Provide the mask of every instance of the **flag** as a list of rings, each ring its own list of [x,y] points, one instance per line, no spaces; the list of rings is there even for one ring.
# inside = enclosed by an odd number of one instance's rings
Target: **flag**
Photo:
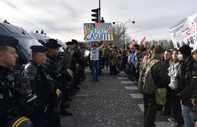
[[[137,43],[136,42],[134,39],[133,39],[130,44],[129,46],[130,48]]]
[[[184,45],[188,45],[193,48],[196,47],[197,47],[197,38],[196,40],[197,34],[197,25],[196,21],[197,17],[197,13],[195,14],[194,14],[190,16],[189,16],[184,19],[179,23],[173,27],[169,28],[169,32],[171,36],[172,42],[173,40],[173,44],[175,48],[179,48]]]
[[[146,47],[146,43],[145,42],[146,38],[144,37],[140,43],[141,44],[145,47]]]

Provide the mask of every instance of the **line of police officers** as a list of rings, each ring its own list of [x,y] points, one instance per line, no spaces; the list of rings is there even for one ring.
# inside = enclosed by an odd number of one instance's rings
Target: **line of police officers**
[[[29,47],[32,49],[31,60],[26,64],[16,78],[16,76],[11,69],[11,67],[15,66],[16,60],[18,56],[15,49],[19,41],[11,37],[5,36],[0,36],[0,127],[10,127],[8,126],[17,127],[57,127],[61,127],[60,118],[60,114],[65,115],[73,115],[66,110],[69,106],[70,96],[75,94],[80,88],[78,86],[81,80],[84,80],[84,62],[81,58],[80,52],[77,47],[78,42],[75,39],[67,43],[68,47],[66,51],[60,55],[59,51],[60,46],[57,41],[53,39],[49,39],[45,46],[37,45]]]

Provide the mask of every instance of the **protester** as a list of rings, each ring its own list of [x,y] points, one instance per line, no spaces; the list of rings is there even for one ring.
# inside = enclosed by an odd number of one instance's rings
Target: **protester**
[[[105,66],[107,70],[108,68],[109,62],[108,61],[108,57],[109,47],[107,46],[105,46],[105,49],[104,47],[102,51],[103,57],[103,69]]]
[[[126,67],[127,63],[128,65],[127,52],[127,48],[126,47],[124,48],[123,49],[121,56],[121,72],[122,70],[125,71]]]
[[[150,60],[147,61],[148,64],[152,62],[150,61],[157,60],[159,61],[153,65],[151,69],[152,73],[152,77],[154,81],[154,85],[156,85],[158,89],[159,88],[164,88],[168,85],[170,81],[168,76],[167,73],[166,69],[162,61],[164,54],[164,49],[160,46],[158,45],[153,49],[153,53],[150,59]],[[144,115],[144,127],[150,127],[154,126],[155,116],[157,112],[158,106],[160,106],[156,103],[155,94],[155,93],[151,94],[144,94],[144,98],[143,96],[144,102],[144,110],[145,108]],[[147,64],[146,66],[148,66]]]
[[[165,105],[164,106],[164,110],[162,114],[163,115],[170,115],[171,113],[171,103],[170,98],[171,94],[170,96],[171,90],[169,86],[167,86],[167,91],[166,98],[167,100]],[[166,66],[167,70],[172,62],[172,57],[171,59],[172,55],[172,51],[168,49],[168,51],[167,49],[164,53],[164,65]]]
[[[90,56],[91,68],[92,80],[94,81],[98,81],[99,67],[99,51],[101,51],[103,47],[105,42],[103,42],[103,43],[100,47],[96,48],[96,43],[93,43],[92,48],[89,46],[88,47],[88,43],[86,43],[86,47],[90,52]],[[96,69],[96,73],[95,75],[94,69]]]
[[[117,67],[118,53],[117,48],[115,45],[111,51],[111,61],[110,59],[111,73],[113,75],[117,75],[118,74]]]
[[[193,51],[192,54],[194,59],[197,60],[197,49]]]
[[[196,79],[197,73],[197,63],[193,58],[191,54],[191,50],[190,46],[186,45],[183,45],[179,50],[180,54],[181,53],[179,57],[180,58],[182,62],[180,63],[182,64],[180,70],[179,68],[177,76],[178,80],[178,91],[177,89],[178,94],[177,94],[180,98],[182,102],[182,114],[184,119],[184,123],[185,127],[193,127],[194,125],[191,115],[193,107],[191,100],[194,87],[197,83]]]
[[[178,127],[182,127],[184,123],[183,117],[181,113],[182,111],[179,97],[177,95],[176,90],[178,86],[177,84],[177,80],[176,78],[178,70],[180,66],[180,62],[178,58],[178,51],[177,49],[173,49],[172,53],[172,57],[173,61],[169,68],[168,69],[168,75],[169,75],[171,79],[170,81],[169,88],[171,89],[170,92],[170,99],[173,113],[173,117],[168,119],[170,121],[174,121],[178,122],[173,126]]]
[[[149,58],[151,58],[152,54],[152,52],[155,46],[154,45],[150,47],[148,51],[149,53],[148,59]]]
[[[143,57],[141,62],[139,63],[141,64],[145,63],[148,59],[149,54],[146,47],[144,47],[140,49],[141,53]]]

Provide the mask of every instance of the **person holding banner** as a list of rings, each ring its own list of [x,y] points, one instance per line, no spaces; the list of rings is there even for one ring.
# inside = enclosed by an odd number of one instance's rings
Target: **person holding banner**
[[[87,42],[86,45],[87,50],[91,51],[90,52],[90,60],[91,68],[92,80],[94,81],[98,81],[99,67],[99,50],[100,52],[103,48],[105,42],[103,42],[103,44],[99,47],[97,49],[96,44],[97,43],[93,43],[91,48],[90,45],[89,47]],[[96,69],[96,73],[95,74],[94,69]]]

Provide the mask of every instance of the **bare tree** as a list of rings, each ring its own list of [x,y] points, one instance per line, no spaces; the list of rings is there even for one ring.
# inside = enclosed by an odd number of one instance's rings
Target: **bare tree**
[[[122,44],[120,43],[124,44],[124,32],[122,26],[118,24],[117,24],[113,26],[113,31],[114,41],[113,41],[115,45],[120,44]]]

